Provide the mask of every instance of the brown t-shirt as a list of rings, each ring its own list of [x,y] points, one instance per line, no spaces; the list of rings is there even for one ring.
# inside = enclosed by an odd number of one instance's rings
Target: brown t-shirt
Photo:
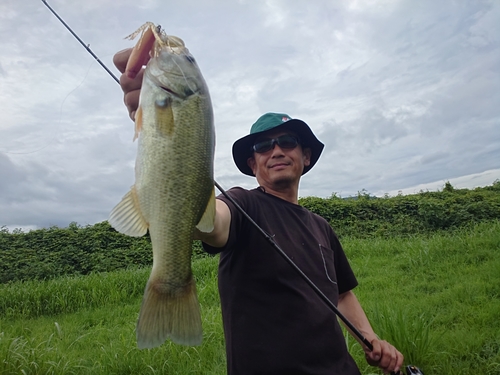
[[[311,288],[227,198],[219,196],[229,207],[232,215],[228,242],[224,248],[214,248],[204,244],[205,250],[210,253],[221,252],[219,270],[219,287],[225,336],[228,371],[229,375],[273,374],[308,375],[359,374],[356,364],[348,353],[342,331],[335,315]],[[232,188],[228,193],[277,243],[284,251],[336,306],[339,294],[353,289],[357,282],[335,233],[324,219],[302,207],[266,193],[259,188],[250,191],[240,188]]]

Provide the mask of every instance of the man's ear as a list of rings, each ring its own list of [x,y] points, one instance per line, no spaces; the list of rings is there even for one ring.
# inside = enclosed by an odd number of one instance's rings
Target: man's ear
[[[310,165],[311,159],[311,150],[310,148],[307,148],[303,149],[304,166],[306,167]]]
[[[256,170],[255,172],[256,165],[254,157],[252,156],[247,159],[247,164],[250,168],[252,171],[254,175],[255,177],[255,174]]]

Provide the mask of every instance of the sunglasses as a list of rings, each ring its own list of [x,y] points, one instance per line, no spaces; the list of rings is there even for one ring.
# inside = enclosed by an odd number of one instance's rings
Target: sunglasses
[[[252,147],[252,150],[258,153],[262,153],[272,150],[276,144],[283,149],[294,149],[300,143],[297,137],[290,135],[286,134],[280,136],[276,138],[263,140],[254,144]]]

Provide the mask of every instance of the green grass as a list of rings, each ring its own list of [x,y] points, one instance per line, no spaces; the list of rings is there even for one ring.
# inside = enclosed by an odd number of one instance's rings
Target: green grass
[[[376,331],[381,337],[395,344],[404,354],[407,362],[418,366],[428,374],[500,374],[500,223],[481,224],[473,228],[427,236],[417,236],[411,239],[375,240],[344,240],[346,250],[360,282],[356,293]],[[360,347],[355,353],[360,367],[363,362]]]
[[[90,275],[82,277],[69,277],[43,282],[21,282],[0,287],[0,309],[2,313],[0,323],[0,374],[202,374],[223,374],[225,370],[225,355],[219,299],[217,289],[217,258],[204,258],[195,262],[194,268],[204,324],[204,343],[199,347],[184,347],[169,342],[159,348],[151,350],[137,350],[135,336],[135,326],[146,281],[149,275],[149,268]]]
[[[426,374],[500,374],[500,223],[495,222],[453,232],[402,239],[344,239],[343,244],[360,283],[355,291],[379,336],[395,344],[405,355],[406,363],[419,366]],[[217,286],[217,258],[208,257],[195,260],[193,266],[196,277],[204,324],[204,343],[198,347],[187,347],[167,343],[156,349],[139,351],[136,346],[134,330],[149,269],[134,269],[109,273],[97,273],[86,276],[61,278],[42,282],[17,282],[0,286],[0,374],[225,374],[224,343]],[[378,370],[368,366],[358,343],[352,337],[346,337],[349,347],[363,374],[381,374]]]

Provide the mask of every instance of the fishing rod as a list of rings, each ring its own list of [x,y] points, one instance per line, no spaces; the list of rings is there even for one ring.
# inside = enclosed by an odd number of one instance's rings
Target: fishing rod
[[[231,196],[214,180],[214,184],[217,188],[236,208],[266,239],[273,247],[284,259],[287,262],[292,266],[306,282],[327,305],[343,322],[363,343],[370,351],[373,351],[373,346],[362,334],[338,309],[335,305],[300,268],[293,261],[281,248],[271,236],[261,228]],[[407,375],[423,375],[423,372],[414,365],[409,365],[405,367]],[[392,372],[391,375],[402,375],[402,371],[398,371],[398,373]]]
[[[79,38],[77,34],[73,32],[73,31],[58,14],[52,9],[46,1],[47,0],[41,0],[46,6],[54,15],[67,29],[80,43],[94,58],[113,78],[119,84],[119,80],[107,67],[90,48],[90,44],[86,44]]]
[[[276,242],[273,237],[263,230],[233,198],[214,180],[214,184],[217,188],[236,208],[265,238],[290,266],[292,266],[306,282],[326,304],[358,338],[370,351],[373,351],[373,346],[353,324],[341,313],[335,305],[321,290],[293,261]],[[410,365],[405,368],[408,375],[424,375],[416,366]],[[396,373],[392,371],[391,375],[402,375],[401,370]]]
[[[278,253],[290,264],[314,291],[351,331],[370,351],[373,351],[373,346],[363,335],[338,309],[335,305],[321,290],[293,261],[281,248],[274,240],[273,237],[266,233],[246,212],[214,179],[214,184],[217,188],[236,208],[267,240]],[[108,73],[119,85],[119,80],[93,52],[78,36],[48,4],[45,0],[41,0],[56,17],[80,43]],[[406,367],[407,375],[423,375],[417,367],[411,365]],[[401,370],[397,373],[391,373],[395,375],[401,374]]]
[[[254,226],[278,252],[300,275],[306,282],[328,306],[363,343],[371,352],[373,350],[373,346],[351,322],[341,313],[335,305],[321,290],[293,261],[281,248],[271,236],[261,228],[231,196],[214,180],[214,184],[217,188],[236,208]]]

